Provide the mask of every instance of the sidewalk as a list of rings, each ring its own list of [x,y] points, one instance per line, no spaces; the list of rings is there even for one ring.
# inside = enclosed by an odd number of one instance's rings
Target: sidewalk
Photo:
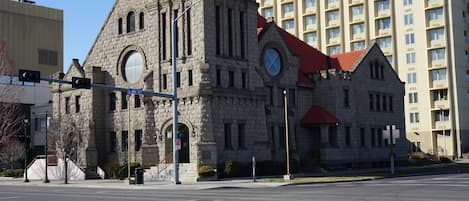
[[[63,181],[50,181],[50,183],[43,183],[43,181],[30,181],[29,183],[25,183],[22,178],[14,178],[0,177],[0,186],[5,185],[22,186],[63,187],[86,188],[95,188],[118,189],[149,189],[172,190],[176,189],[187,190],[205,190],[210,189],[233,188],[268,188],[288,185],[288,183],[264,182],[253,182],[247,179],[241,180],[213,181],[205,181],[194,183],[184,183],[177,185],[167,182],[162,181],[156,182],[154,181],[146,182],[142,185],[127,185],[125,180],[93,180],[73,181],[69,181],[69,184],[64,184]]]

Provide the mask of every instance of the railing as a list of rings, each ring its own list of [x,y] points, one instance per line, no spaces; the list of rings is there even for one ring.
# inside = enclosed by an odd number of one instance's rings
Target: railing
[[[171,162],[173,158],[172,157],[173,153],[172,152],[170,153],[164,157],[164,159],[160,161],[160,162],[157,167],[158,167],[157,173],[158,171],[158,178],[161,173],[162,172],[168,168],[172,163],[168,163],[170,160]],[[162,166],[161,170],[160,167],[160,166]]]

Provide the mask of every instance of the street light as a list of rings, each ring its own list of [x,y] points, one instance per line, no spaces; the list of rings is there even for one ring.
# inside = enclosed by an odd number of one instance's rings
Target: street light
[[[288,117],[288,104],[287,91],[285,90],[283,90],[284,102],[284,106],[285,124],[285,133],[286,157],[286,163],[287,173],[288,174],[284,175],[284,180],[291,180],[290,166],[289,153],[289,136]]]
[[[29,119],[23,119],[24,133],[25,154],[24,159],[24,176],[25,174],[24,182],[29,182],[27,171],[28,160],[28,156],[29,144],[30,146],[28,139],[29,138],[28,134],[27,129],[29,125]]]
[[[177,79],[176,81],[177,74],[176,72],[177,68],[176,60],[177,52],[177,20],[184,16],[186,12],[192,8],[196,4],[202,0],[197,0],[191,3],[187,8],[172,20],[172,44],[171,48],[172,54],[172,64],[173,94],[173,98],[172,96],[173,102],[173,153],[174,175],[174,184],[180,184],[179,177],[179,157],[178,148],[176,147],[179,136],[177,135],[178,129],[178,121],[177,106],[178,102],[177,93]]]

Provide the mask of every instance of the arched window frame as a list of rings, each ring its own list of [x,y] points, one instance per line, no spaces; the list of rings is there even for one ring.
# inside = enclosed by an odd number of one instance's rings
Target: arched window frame
[[[144,13],[145,12],[140,12],[139,17],[139,29],[141,30],[145,28]]]
[[[135,30],[135,13],[132,11],[130,11],[127,16],[127,33],[134,32]]]

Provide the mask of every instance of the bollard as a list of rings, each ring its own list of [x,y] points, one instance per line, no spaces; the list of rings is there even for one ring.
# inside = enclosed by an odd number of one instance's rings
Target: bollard
[[[255,156],[253,156],[252,159],[252,176],[253,182],[256,182],[256,165]]]

